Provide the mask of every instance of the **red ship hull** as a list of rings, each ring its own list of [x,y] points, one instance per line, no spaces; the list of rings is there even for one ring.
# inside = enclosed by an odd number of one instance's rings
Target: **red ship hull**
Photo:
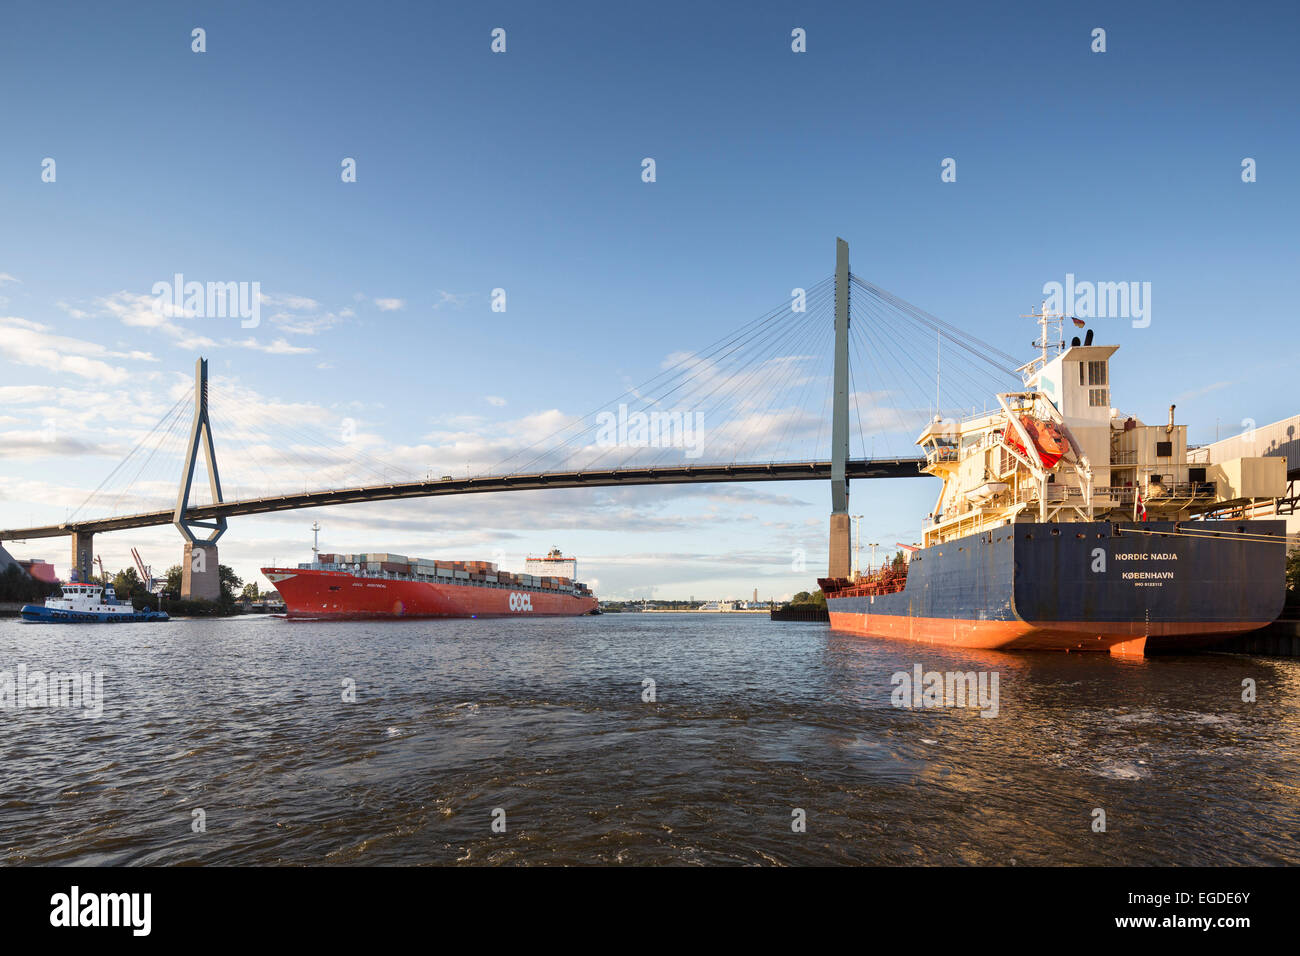
[[[287,616],[292,619],[332,619],[347,620],[370,619],[577,616],[589,613],[597,606],[597,598],[558,590],[386,577],[365,577],[341,571],[313,569],[262,568],[285,601]]]

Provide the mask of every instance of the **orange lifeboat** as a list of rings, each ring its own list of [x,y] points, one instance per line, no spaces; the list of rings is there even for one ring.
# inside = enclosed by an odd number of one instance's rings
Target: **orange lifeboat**
[[[1069,443],[1059,427],[1054,423],[1025,414],[1018,419],[1028,434],[1037,456],[1045,468],[1050,470],[1056,465],[1069,448]],[[1006,445],[1026,457],[1033,457],[1027,454],[1018,434],[1013,428],[1007,428],[1002,439]]]

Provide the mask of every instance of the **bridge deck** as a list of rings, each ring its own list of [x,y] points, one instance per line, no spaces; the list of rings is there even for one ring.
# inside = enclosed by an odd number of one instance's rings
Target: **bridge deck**
[[[810,480],[830,480],[831,461],[674,466],[491,476],[376,485],[237,500],[192,507],[184,515],[191,522],[350,503],[547,488],[604,487],[625,485],[674,484]],[[93,533],[172,524],[174,510],[157,511],[22,529],[0,529],[0,541],[61,536],[76,532]],[[920,471],[923,458],[849,460],[846,476],[857,479],[928,477]]]

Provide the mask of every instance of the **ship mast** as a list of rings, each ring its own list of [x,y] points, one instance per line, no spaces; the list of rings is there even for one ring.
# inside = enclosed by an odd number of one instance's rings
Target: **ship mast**
[[[1040,327],[1040,339],[1031,343],[1032,347],[1040,349],[1040,356],[1020,367],[1017,371],[1021,372],[1027,381],[1040,369],[1046,366],[1053,356],[1051,349],[1057,355],[1061,354],[1065,348],[1063,333],[1064,314],[1048,310],[1045,300],[1037,313],[1022,314],[1022,317],[1036,319]]]
[[[1041,329],[1041,340],[1032,344],[1041,349],[1041,361],[1045,366],[1050,359],[1049,349],[1053,348],[1058,355],[1064,350],[1063,325],[1065,317],[1063,313],[1049,312],[1045,300],[1041,306],[1041,311],[1024,316],[1038,319]],[[1048,338],[1054,328],[1055,338]]]

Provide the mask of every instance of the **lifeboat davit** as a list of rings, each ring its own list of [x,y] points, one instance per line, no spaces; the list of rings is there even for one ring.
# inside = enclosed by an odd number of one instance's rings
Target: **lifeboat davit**
[[[1041,461],[1044,468],[1050,470],[1056,465],[1069,448],[1069,443],[1059,426],[1052,422],[1041,420],[1025,413],[1019,417],[1020,423],[1028,434],[1037,456]],[[1025,457],[1033,458],[1027,454],[1017,431],[1013,428],[1007,428],[1004,433],[1004,443]]]

